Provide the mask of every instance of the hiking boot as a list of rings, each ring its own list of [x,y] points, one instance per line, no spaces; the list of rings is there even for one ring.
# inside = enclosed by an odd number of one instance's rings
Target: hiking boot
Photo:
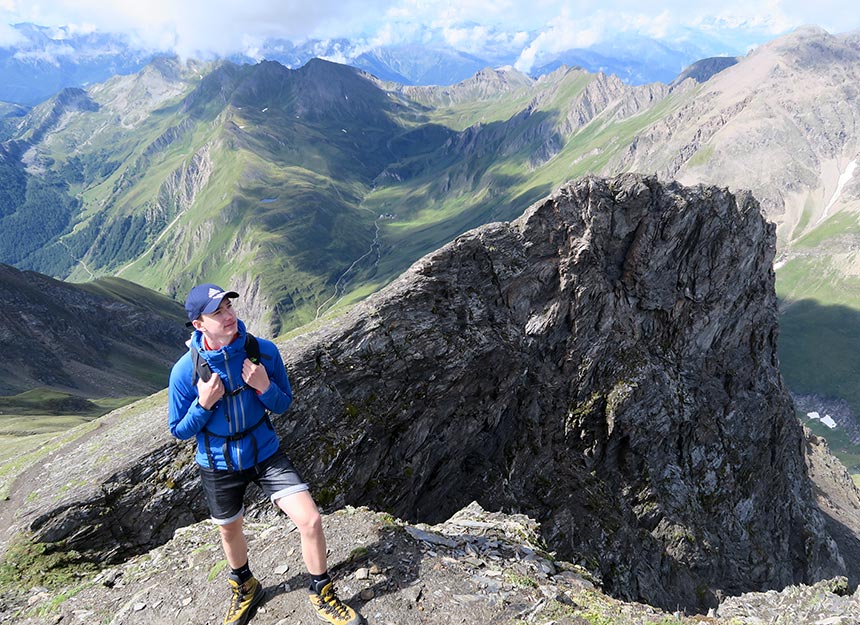
[[[309,596],[312,605],[317,615],[323,620],[334,625],[358,625],[364,623],[362,617],[337,597],[334,590],[333,583],[328,581],[318,593],[311,592]]]
[[[264,595],[264,590],[256,578],[252,577],[248,581],[241,585],[235,579],[228,579],[233,595],[226,615],[224,621],[224,625],[245,625],[250,618],[252,610],[262,599]]]

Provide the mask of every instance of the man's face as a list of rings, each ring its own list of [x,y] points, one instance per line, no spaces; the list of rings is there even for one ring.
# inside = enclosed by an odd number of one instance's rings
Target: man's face
[[[193,327],[201,331],[209,339],[231,342],[237,330],[237,316],[232,306],[232,302],[229,298],[225,297],[221,302],[217,310],[212,313],[203,313],[200,318],[192,322]]]

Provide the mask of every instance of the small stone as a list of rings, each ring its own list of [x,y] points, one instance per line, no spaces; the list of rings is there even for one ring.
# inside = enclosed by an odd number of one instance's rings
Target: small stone
[[[422,530],[412,526],[408,526],[404,529],[415,539],[431,544],[453,548],[457,546],[457,541],[443,536]]]
[[[355,571],[354,576],[356,580],[365,580],[369,578],[369,569],[365,567],[361,567]]]
[[[29,606],[31,606],[42,601],[44,601],[50,598],[49,593],[45,592],[40,592],[28,598],[27,602]]]
[[[368,572],[372,575],[378,575],[382,573],[382,571],[380,567],[375,563],[373,563],[370,567]]]
[[[481,600],[481,597],[477,595],[468,594],[455,594],[451,597],[455,602],[464,605],[470,604]]]
[[[142,602],[138,602],[140,603],[135,603],[133,607],[133,611],[137,612],[142,610],[146,608],[146,604]]]
[[[285,575],[289,570],[289,565],[285,564],[279,566],[274,569],[274,573],[277,575]]]
[[[409,587],[408,587],[402,591],[402,595],[407,604],[411,605],[413,604],[417,604],[422,594],[423,590],[422,585],[414,585]]]
[[[560,594],[557,587],[550,585],[540,585],[539,589],[545,598],[552,600],[557,600]]]
[[[373,590],[369,588],[362,590],[360,594],[362,600],[364,601],[368,601],[373,598],[375,594]]]
[[[190,605],[193,599],[192,596],[186,596],[188,597],[183,598],[180,605],[184,607]]]

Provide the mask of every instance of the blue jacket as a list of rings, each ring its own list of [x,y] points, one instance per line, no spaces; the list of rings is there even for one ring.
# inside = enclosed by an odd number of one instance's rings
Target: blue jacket
[[[219,350],[205,350],[202,333],[196,330],[191,340],[191,349],[197,349],[209,364],[213,372],[220,376],[226,393],[209,411],[199,405],[193,362],[190,351],[183,355],[172,368],[169,384],[169,428],[172,435],[183,440],[196,436],[197,443],[196,462],[202,466],[223,470],[245,470],[268,458],[279,449],[279,440],[266,415],[267,410],[276,415],[286,412],[292,402],[291,386],[279,351],[271,341],[258,339],[261,355],[260,362],[264,365],[270,380],[270,388],[260,395],[250,387],[234,395],[228,393],[243,386],[242,369],[246,357],[245,348],[246,328],[240,319],[238,325],[239,334],[233,342]],[[242,432],[248,432],[243,436],[235,436]]]

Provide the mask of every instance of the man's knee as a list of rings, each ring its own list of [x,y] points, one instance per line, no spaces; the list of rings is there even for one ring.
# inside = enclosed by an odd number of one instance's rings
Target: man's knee
[[[300,533],[305,536],[316,536],[322,533],[322,520],[319,511],[315,509],[307,512],[301,519],[297,519],[296,525]]]
[[[243,519],[240,518],[227,524],[220,525],[218,526],[222,537],[229,540],[230,539],[242,535],[243,527]]]

